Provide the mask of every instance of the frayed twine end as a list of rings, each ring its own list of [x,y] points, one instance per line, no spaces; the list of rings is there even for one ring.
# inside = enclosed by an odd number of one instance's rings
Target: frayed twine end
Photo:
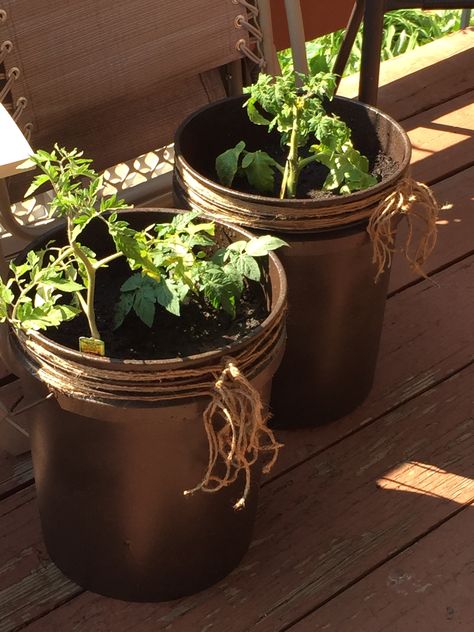
[[[373,256],[372,261],[377,267],[375,282],[377,282],[384,270],[390,267],[395,247],[395,240],[396,230],[393,226],[392,219],[401,213],[406,216],[408,224],[408,232],[403,251],[410,267],[414,272],[427,279],[423,266],[435,247],[437,236],[437,222],[440,210],[439,206],[429,187],[410,178],[404,178],[393,192],[378,204],[371,216],[367,229],[373,245]],[[421,221],[424,227],[418,243],[414,246],[414,220]]]
[[[262,403],[258,392],[239,370],[232,358],[227,358],[225,366],[215,384],[211,401],[204,413],[203,419],[209,446],[209,459],[206,472],[201,482],[192,489],[184,491],[184,495],[189,495],[199,490],[212,493],[230,485],[235,482],[242,470],[245,474],[245,487],[242,495],[234,505],[234,510],[244,509],[251,485],[251,468],[265,451],[271,453],[270,460],[263,469],[266,474],[276,461],[281,444],[276,441],[273,433],[267,426],[268,416],[264,415]]]

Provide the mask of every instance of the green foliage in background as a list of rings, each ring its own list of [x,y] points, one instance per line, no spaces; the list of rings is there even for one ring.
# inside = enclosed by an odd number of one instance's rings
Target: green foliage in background
[[[386,13],[384,19],[384,30],[381,56],[382,60],[386,60],[430,42],[459,29],[461,20],[461,10],[450,10],[422,11],[418,9],[406,9]],[[331,72],[343,39],[344,31],[340,30],[334,33],[325,35],[307,43],[307,52],[309,65],[311,73]],[[361,55],[362,35],[361,29],[355,41],[344,75],[349,75],[359,71]],[[291,53],[289,49],[279,53],[280,63],[284,66],[291,65]],[[474,15],[471,19],[471,25],[474,24]]]

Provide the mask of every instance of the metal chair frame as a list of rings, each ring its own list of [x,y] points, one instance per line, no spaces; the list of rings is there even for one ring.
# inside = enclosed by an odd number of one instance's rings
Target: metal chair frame
[[[377,105],[378,88],[380,67],[380,60],[385,13],[393,10],[414,8],[427,9],[464,9],[460,27],[464,28],[468,25],[470,16],[470,9],[474,8],[474,0],[419,0],[415,1],[405,0],[356,0],[346,31],[345,37],[335,64],[334,71],[340,78],[346,65],[359,28],[363,21],[363,35],[360,78],[359,83],[359,100],[372,105]]]

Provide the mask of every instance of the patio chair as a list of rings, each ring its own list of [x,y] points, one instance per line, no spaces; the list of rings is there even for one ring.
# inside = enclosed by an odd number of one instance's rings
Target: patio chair
[[[205,103],[239,91],[246,71],[244,60],[259,67],[264,64],[260,47],[261,37],[256,18],[258,12],[254,0],[191,0],[181,3],[170,0],[137,0],[132,3],[108,0],[65,3],[58,0],[0,0],[0,101],[34,148],[50,149],[55,142],[70,148],[78,147],[94,160],[94,167],[105,173],[109,189],[119,189],[121,197],[132,203],[159,206],[170,206],[172,142],[175,129],[183,117]],[[14,175],[9,162],[9,170],[0,171],[0,222],[3,232],[0,242],[10,256],[45,229],[46,209],[39,196],[35,204],[21,202],[31,177]],[[26,416],[7,415],[7,420],[18,427],[27,426],[33,416],[30,411]],[[10,449],[17,453],[29,447],[24,440]],[[5,128],[0,127],[0,142],[6,144]],[[28,406],[29,393],[19,407]]]
[[[239,60],[249,47],[251,16],[243,1],[194,0],[179,4],[171,0],[138,0],[132,4],[108,0],[99,3],[89,0],[79,3],[62,3],[55,0],[1,0],[0,5],[0,100],[29,139],[33,147],[50,148],[55,141],[67,147],[78,146],[93,159],[97,169],[102,170],[158,149],[152,171],[165,173],[166,148],[172,140],[174,129],[181,118],[204,103],[225,96],[229,71],[219,69]],[[139,184],[127,196],[138,203],[167,191],[167,178],[154,178],[151,185],[142,178],[128,179]],[[1,183],[4,203],[6,190],[12,203],[20,200],[25,190],[26,179],[17,177]],[[17,235],[29,239],[32,233],[19,225]],[[9,205],[3,204],[2,214],[9,214]],[[124,175],[124,188],[131,184]]]

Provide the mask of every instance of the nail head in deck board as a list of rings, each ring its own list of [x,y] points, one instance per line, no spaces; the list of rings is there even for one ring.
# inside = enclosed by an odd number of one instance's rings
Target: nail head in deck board
[[[474,75],[471,70],[474,65],[474,29],[471,28],[434,41],[398,57],[381,63],[380,72],[378,107],[398,120],[403,120],[422,110],[426,110],[454,97],[474,89]],[[338,94],[357,99],[358,92],[359,74],[343,78]]]
[[[449,204],[453,207],[440,212],[437,243],[433,252],[424,266],[425,273],[429,274],[471,253],[474,249],[474,198],[473,194],[474,166],[434,185],[432,189],[440,205]],[[398,252],[393,261],[389,291],[393,292],[398,290],[406,284],[420,279],[420,277],[411,271],[402,253]],[[405,243],[407,232],[407,221],[402,221],[399,225],[397,239],[397,247],[401,249]]]
[[[132,629],[148,632],[167,629],[186,632],[190,630],[221,630],[224,623],[226,632],[258,631],[274,632],[311,610],[356,579],[420,537],[474,499],[474,465],[472,459],[474,444],[474,414],[471,388],[474,370],[471,366],[365,429],[264,488],[254,543],[240,567],[216,586],[194,597],[173,603],[141,606],[104,599],[85,593],[25,628],[29,632],[73,630],[77,632],[90,632],[92,621],[95,631],[128,632]],[[412,460],[447,472],[435,476],[425,468],[418,468],[416,475],[407,479],[411,488],[428,489],[433,496],[412,492],[381,489],[376,482],[398,474],[401,464]],[[112,614],[114,628],[106,628]]]
[[[382,632],[447,632],[453,628],[469,632],[473,629],[474,615],[474,518],[474,506],[471,505],[402,553],[376,570],[349,589],[290,628],[291,632]]]

